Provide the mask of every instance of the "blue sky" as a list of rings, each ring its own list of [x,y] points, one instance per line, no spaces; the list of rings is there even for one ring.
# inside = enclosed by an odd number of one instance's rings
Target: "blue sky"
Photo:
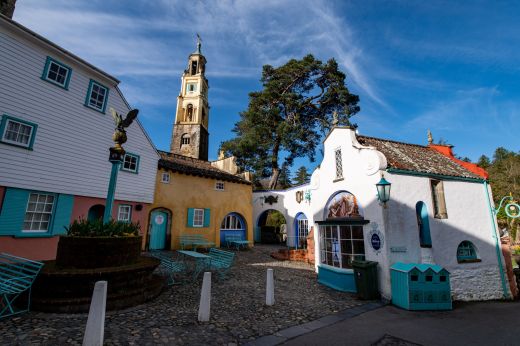
[[[310,52],[324,61],[334,56],[347,76],[347,87],[360,97],[361,112],[353,118],[361,134],[426,145],[426,131],[430,128],[436,141],[441,138],[454,145],[455,154],[477,160],[482,153],[491,156],[498,145],[519,152],[520,110],[520,4],[512,1],[322,1],[318,0],[170,1],[112,1],[18,0],[14,19],[120,79],[120,86],[131,106],[140,109],[140,118],[158,149],[168,150],[182,71],[186,65],[188,56],[195,48],[195,33],[199,32],[203,41],[202,50],[207,59],[207,76],[209,80],[210,124],[210,159],[216,159],[219,143],[233,137],[231,130],[241,111],[247,108],[249,91],[260,90],[261,67],[265,64],[281,65],[291,58],[300,58]],[[307,161],[297,160],[293,170]]]

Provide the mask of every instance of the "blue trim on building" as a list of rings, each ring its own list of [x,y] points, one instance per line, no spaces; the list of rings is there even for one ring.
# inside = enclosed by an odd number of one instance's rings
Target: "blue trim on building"
[[[41,78],[43,80],[61,88],[68,90],[68,88],[70,81],[72,73],[72,68],[49,56],[47,56],[46,62],[44,68]],[[68,70],[65,82],[63,85],[53,80],[48,78],[48,74],[51,62],[52,63],[54,63],[63,68]]]
[[[4,113],[0,122],[0,142],[4,144],[10,145],[23,148],[29,150],[33,150],[33,146],[35,141],[36,134],[38,126],[37,124],[15,117],[5,114]],[[31,137],[27,146],[6,141],[3,139],[8,120],[12,120],[12,121],[24,124],[32,127]]]
[[[343,292],[349,292],[356,293],[357,291],[355,282],[354,271],[351,269],[345,269],[337,268],[322,264],[318,265],[318,282],[324,285]]]
[[[108,103],[109,93],[110,89],[104,85],[92,79],[90,79],[89,85],[84,105],[89,108],[99,112],[105,114],[106,108]],[[94,106],[90,105],[90,102],[92,90],[94,84],[98,85],[98,86],[103,88],[106,90],[105,99],[104,97],[103,107],[100,109]]]

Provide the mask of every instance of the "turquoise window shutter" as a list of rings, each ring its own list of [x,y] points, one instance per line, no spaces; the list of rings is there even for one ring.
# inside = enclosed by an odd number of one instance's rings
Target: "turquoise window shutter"
[[[187,227],[193,227],[194,210],[193,208],[188,208],[187,225]]]
[[[5,192],[4,199],[0,215],[0,235],[17,235],[22,233],[24,219],[30,191],[21,189],[11,188],[7,188]]]
[[[71,221],[72,209],[73,209],[74,195],[60,194],[57,197],[57,201],[54,207],[53,219],[52,224],[52,235],[58,235],[65,234],[65,227],[69,225]]]
[[[204,209],[204,223],[203,227],[209,227],[210,225],[210,209]]]

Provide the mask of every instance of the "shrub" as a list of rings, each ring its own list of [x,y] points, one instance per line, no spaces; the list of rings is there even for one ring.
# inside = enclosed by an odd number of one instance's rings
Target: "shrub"
[[[85,237],[126,237],[139,236],[140,227],[139,223],[129,223],[111,220],[107,223],[103,223],[102,220],[90,220],[81,219],[77,220],[74,220],[69,226],[65,228],[68,236]]]
[[[515,245],[511,247],[512,253],[514,255],[520,255],[520,245]]]

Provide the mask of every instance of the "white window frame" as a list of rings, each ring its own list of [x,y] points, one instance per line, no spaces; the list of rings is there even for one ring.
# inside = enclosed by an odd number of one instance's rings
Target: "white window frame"
[[[246,227],[242,224],[242,220],[236,215],[232,214],[228,214],[223,220],[221,224],[221,230],[242,230]]]
[[[170,173],[168,172],[162,172],[161,179],[161,183],[169,184],[170,182]]]
[[[342,158],[342,152],[341,148],[336,148],[334,151],[335,158],[336,174],[335,180],[338,180],[343,179],[343,175]]]
[[[26,148],[30,148],[35,128],[35,126],[22,121],[21,121],[8,117],[5,123],[5,127],[2,134],[1,141],[5,143],[7,143]],[[30,133],[29,131],[27,143],[20,142],[15,140],[12,140],[7,138],[7,134],[9,126],[10,123],[19,124],[17,125],[28,127],[30,128]],[[17,139],[20,135],[20,132],[17,132]]]
[[[130,205],[124,204],[120,204],[118,208],[118,221],[125,222],[131,222],[132,206]]]
[[[101,112],[104,113],[106,108],[107,102],[108,101],[109,89],[105,86],[91,79],[90,83],[87,96],[86,102],[86,106],[87,106],[93,109]],[[99,98],[93,98],[94,88],[95,87],[99,88],[97,89],[102,89],[106,92],[104,92],[103,100],[101,106],[98,106],[97,103],[99,102]],[[96,90],[96,94],[100,95],[101,94],[97,91]]]
[[[319,227],[319,238],[320,264],[343,269],[352,269],[352,266],[348,262],[350,256],[350,262],[354,259],[359,259],[364,260],[366,252],[364,242],[364,235],[363,226],[359,225],[323,225]],[[340,227],[350,227],[351,238],[341,238]],[[334,261],[334,246],[333,241],[334,239],[338,240],[339,259],[338,263]],[[354,227],[361,227],[361,238],[357,237],[353,237],[351,232]],[[344,247],[341,241],[350,242],[350,246],[351,252],[343,252],[342,248],[348,248],[346,243]],[[363,245],[363,252],[355,252],[355,241],[358,246]],[[330,238],[326,237],[326,232],[330,227],[331,236]],[[331,242],[330,252],[329,250],[328,252],[327,241]],[[329,264],[328,258],[330,253],[331,260]],[[344,255],[347,260],[345,263],[344,259]],[[333,237],[335,233],[336,237]]]
[[[124,156],[123,158],[123,162],[121,164],[121,170],[133,173],[138,173],[139,165],[140,158],[139,155],[134,154],[130,153],[127,152]],[[130,161],[128,161],[128,165],[131,166],[132,163],[131,159],[135,159],[135,169],[127,168],[126,169],[125,165],[127,162],[127,157],[130,158]]]
[[[217,181],[215,184],[215,190],[220,191],[224,191],[225,189],[225,183],[222,181]]]
[[[52,220],[54,210],[54,206],[57,198],[55,194],[47,193],[32,192],[30,193],[25,212],[22,232],[41,233],[45,233],[49,232]],[[47,220],[43,221],[47,223],[47,227],[44,229],[40,229],[43,217],[44,215],[48,216]],[[33,225],[38,224],[38,229],[33,229]],[[49,198],[51,198],[51,202],[49,202]],[[31,224],[27,227],[27,223]],[[43,196],[44,200],[41,200]],[[47,207],[50,205],[50,208]]]
[[[44,80],[61,87],[67,90],[68,84],[70,80],[70,75],[72,71],[73,70],[69,67],[57,61],[50,57],[48,57],[48,60],[46,68],[44,74],[43,78]],[[51,78],[49,75],[51,73],[51,69],[52,65],[56,65],[58,68],[57,73],[56,71],[56,76],[59,76],[60,69],[65,70],[66,72],[63,83]]]
[[[195,227],[204,227],[204,219],[205,213],[204,209],[194,208],[193,211],[193,222],[192,226]]]
[[[191,94],[192,93],[196,93],[197,91],[197,83],[195,82],[188,82],[186,86],[186,89],[187,93]],[[192,89],[189,88],[192,87]]]

